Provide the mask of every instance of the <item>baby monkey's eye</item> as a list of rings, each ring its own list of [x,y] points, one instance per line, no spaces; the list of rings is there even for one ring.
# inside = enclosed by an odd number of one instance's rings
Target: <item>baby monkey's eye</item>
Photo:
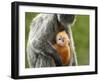
[[[61,40],[61,37],[59,37],[58,40]]]
[[[61,38],[58,39],[61,40]]]

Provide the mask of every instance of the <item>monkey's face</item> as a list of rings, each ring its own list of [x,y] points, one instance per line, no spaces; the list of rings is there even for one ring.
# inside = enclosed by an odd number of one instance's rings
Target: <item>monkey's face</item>
[[[65,46],[69,44],[69,39],[67,34],[64,30],[63,32],[58,33],[56,39],[56,41],[57,45],[61,46]]]
[[[58,17],[58,21],[65,27],[72,24],[73,23],[75,19],[75,15],[73,14],[58,14],[57,17]]]

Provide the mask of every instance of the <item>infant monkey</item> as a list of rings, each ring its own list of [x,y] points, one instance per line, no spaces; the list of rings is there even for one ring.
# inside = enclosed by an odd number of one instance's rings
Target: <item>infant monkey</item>
[[[70,61],[71,57],[70,49],[70,45],[69,47],[70,40],[67,33],[64,31],[60,32],[59,32],[56,37],[56,44],[54,44],[55,49],[56,49],[59,54],[63,65],[68,65]]]

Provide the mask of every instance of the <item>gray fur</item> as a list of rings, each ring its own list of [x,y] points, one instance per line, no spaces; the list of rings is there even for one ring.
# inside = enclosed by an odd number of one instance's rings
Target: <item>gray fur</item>
[[[52,44],[54,43],[56,34],[61,31],[63,30],[67,30],[65,31],[68,32],[69,35],[71,40],[71,46],[72,58],[70,62],[70,65],[77,65],[76,53],[75,52],[73,39],[72,38],[71,27],[67,27],[74,21],[74,19],[73,15],[68,15],[60,14],[62,15],[58,14],[59,15],[55,14],[40,14],[35,18],[34,18],[31,24],[30,29],[28,41],[27,46],[27,55],[28,59],[29,67],[51,67],[55,66],[56,63],[56,66],[61,66],[61,60],[59,56],[58,55],[57,51],[53,48]],[[52,64],[52,59],[54,59],[55,65],[53,62]]]

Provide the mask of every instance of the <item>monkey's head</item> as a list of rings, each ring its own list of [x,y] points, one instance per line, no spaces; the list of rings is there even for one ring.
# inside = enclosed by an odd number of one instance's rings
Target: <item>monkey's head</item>
[[[65,27],[67,27],[72,24],[73,24],[73,23],[75,20],[75,15],[71,14],[58,14],[57,17],[58,17],[58,21]]]
[[[65,46],[69,44],[70,41],[68,36],[66,32],[64,30],[63,32],[59,32],[56,37],[56,41],[57,45],[61,46]]]

